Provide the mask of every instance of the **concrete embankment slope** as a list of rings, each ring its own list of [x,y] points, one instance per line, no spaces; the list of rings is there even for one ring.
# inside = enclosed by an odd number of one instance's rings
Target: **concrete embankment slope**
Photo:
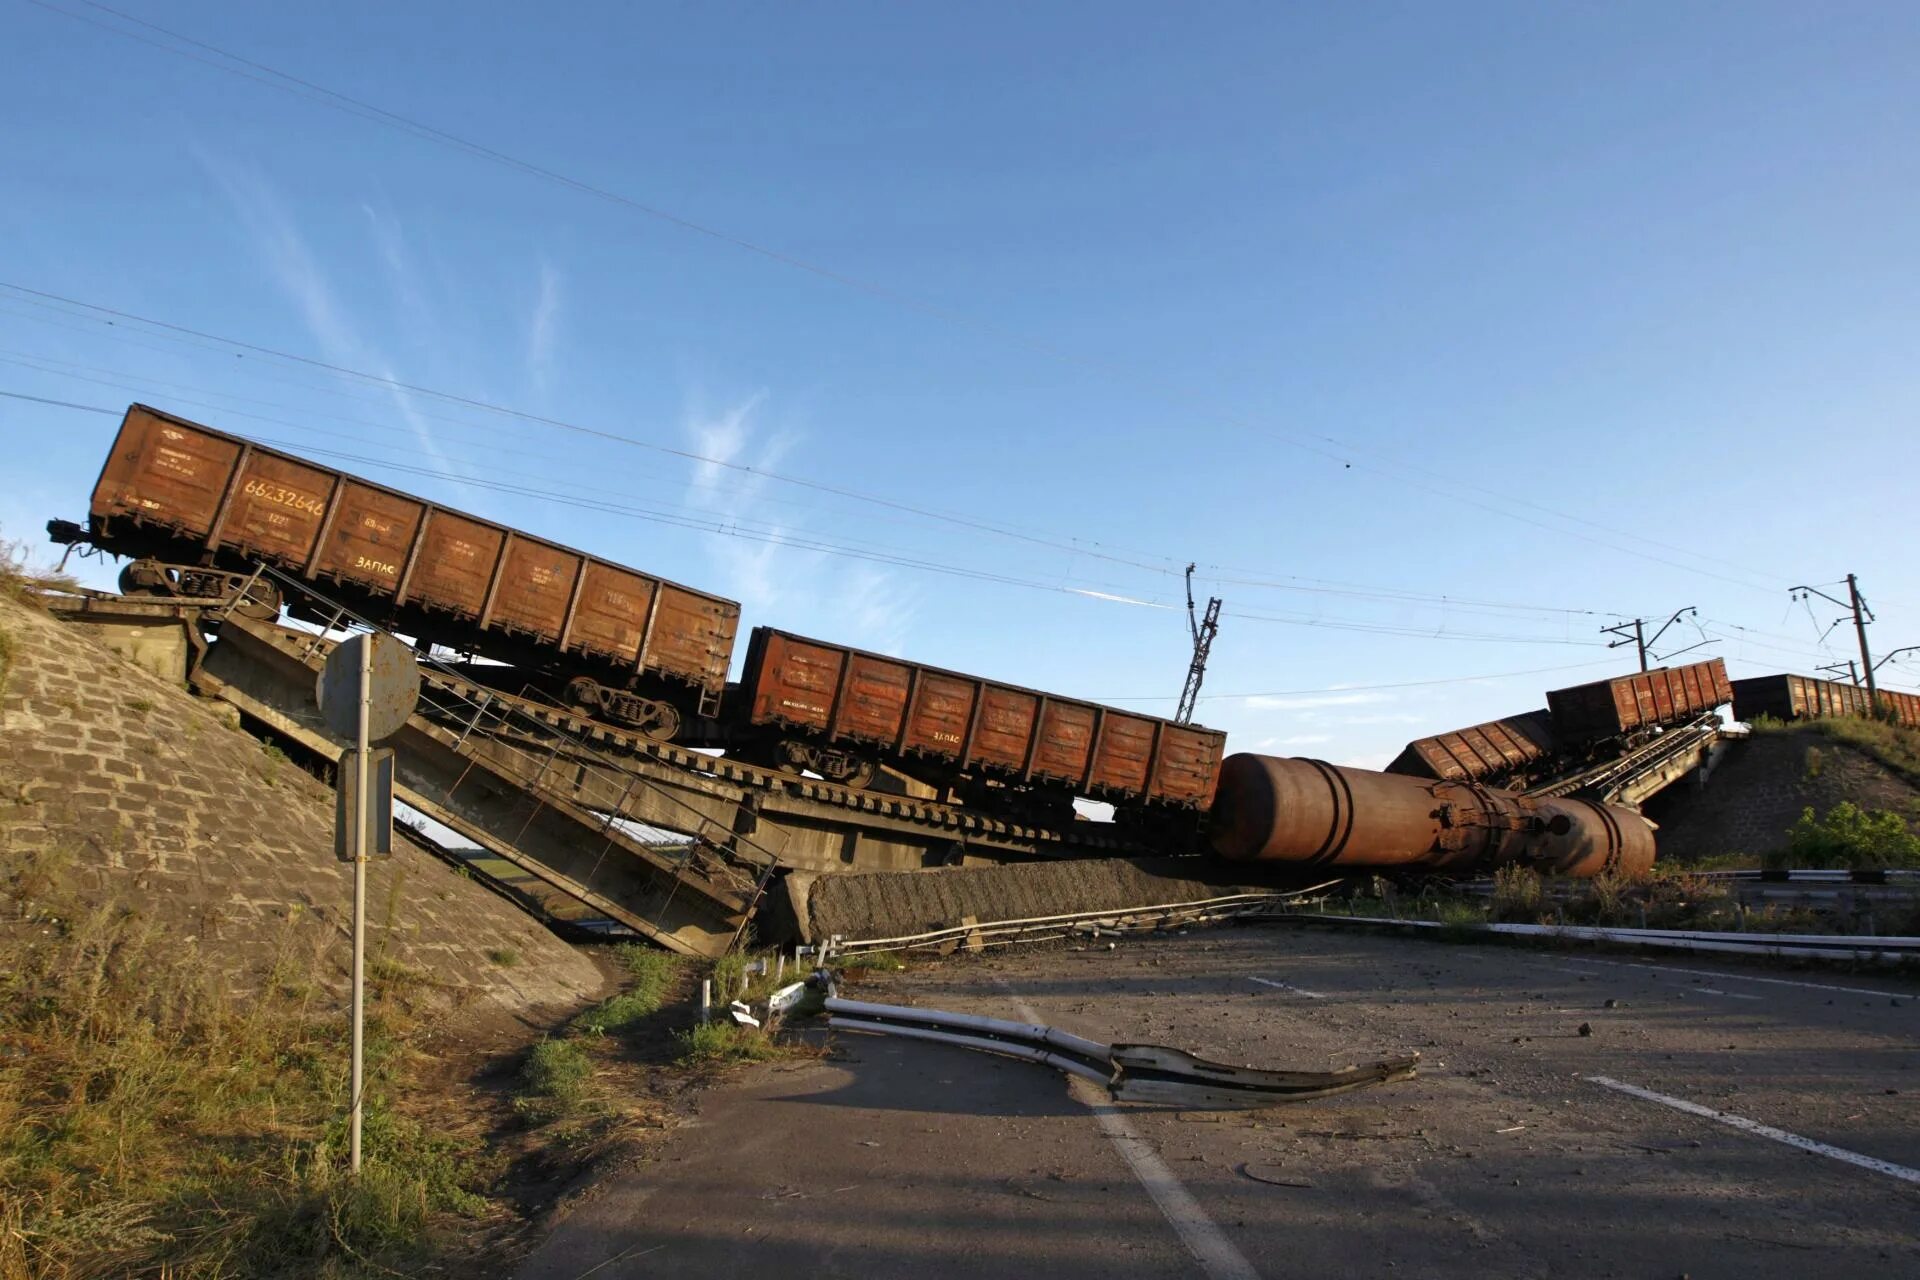
[[[242,990],[257,983],[275,962],[312,957],[326,982],[345,979],[352,871],[333,854],[334,805],[331,791],[227,722],[220,708],[122,660],[78,627],[63,624],[30,606],[0,595],[0,643],[6,656],[0,690],[0,877],[35,867],[61,875],[90,901],[144,914]],[[369,877],[369,954],[417,972],[450,1006],[484,1000],[516,1015],[578,1003],[596,994],[603,982],[593,963],[479,884],[398,841],[394,857],[374,864]]]
[[[1146,860],[1092,859],[968,868],[788,875],[783,887],[786,901],[773,913],[779,928],[805,940],[897,937],[959,925],[968,919],[981,923],[1182,903],[1272,887],[1249,881],[1249,870],[1198,858]]]

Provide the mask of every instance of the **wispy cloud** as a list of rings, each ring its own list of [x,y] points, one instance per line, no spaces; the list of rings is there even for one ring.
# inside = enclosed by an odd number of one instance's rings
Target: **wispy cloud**
[[[386,356],[363,337],[294,216],[270,185],[257,172],[196,145],[193,150],[197,160],[227,201],[273,279],[290,298],[329,362],[360,369],[384,380],[386,391],[417,445],[437,469],[457,477],[459,470],[440,445],[409,393],[395,384],[398,373]],[[384,221],[363,205],[374,225],[376,249],[401,295],[412,286],[397,222]]]
[[[1156,609],[1173,609],[1172,605],[1147,601],[1122,595],[1083,588],[1066,588],[1070,593],[1100,600]]]
[[[1351,693],[1330,693],[1307,695],[1260,695],[1245,699],[1245,705],[1252,709],[1300,711],[1318,708],[1351,706],[1386,703],[1394,699],[1388,694],[1376,692],[1355,692]]]
[[[1251,749],[1257,751],[1266,751],[1284,747],[1298,747],[1323,744],[1333,741],[1332,735],[1322,734],[1299,734],[1297,735],[1274,735],[1258,739],[1253,742]]]
[[[727,593],[752,613],[794,619],[793,625],[831,625],[835,637],[863,647],[898,653],[908,640],[917,597],[886,567],[792,545],[809,536],[799,520],[771,517],[777,506],[764,500],[778,483],[768,477],[800,441],[793,433],[763,426],[768,396],[763,391],[736,400],[714,412],[692,399],[684,417],[684,432],[690,451],[702,455],[689,480],[686,503],[719,519],[724,536],[713,539],[712,552]]]
[[[551,373],[558,331],[561,300],[561,277],[557,268],[543,259],[540,266],[536,301],[528,323],[527,354],[528,375],[536,388],[544,389]]]

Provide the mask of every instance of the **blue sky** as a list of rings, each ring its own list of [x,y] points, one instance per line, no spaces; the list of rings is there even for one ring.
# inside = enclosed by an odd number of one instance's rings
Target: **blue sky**
[[[1735,676],[1811,668],[1852,651],[1829,606],[1791,603],[1786,588],[1859,574],[1878,615],[1875,646],[1920,644],[1920,574],[1911,551],[1920,269],[1920,9],[1901,5],[1203,5],[228,6],[124,1],[123,12],[630,200],[618,203],[259,82],[273,77],[73,0],[0,3],[0,280],[219,336],[208,340],[0,289],[0,390],[117,409],[135,398],[297,450],[743,602],[747,618],[1053,690],[1170,713],[1188,654],[1179,569],[1228,602],[1201,712],[1240,748],[1380,765],[1411,737],[1541,705],[1542,691],[1631,667],[1597,632],[1621,616],[1699,607],[1668,648],[1715,637]],[[49,515],[79,516],[115,424],[109,416],[1,398],[0,534],[31,538]],[[608,440],[233,347],[231,339],[621,437]],[[655,216],[637,204],[772,251],[763,253]]]

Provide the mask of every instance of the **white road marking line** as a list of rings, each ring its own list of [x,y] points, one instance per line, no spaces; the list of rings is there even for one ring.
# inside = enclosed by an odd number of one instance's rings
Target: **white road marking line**
[[[1920,1184],[1920,1169],[1911,1168],[1823,1143],[1739,1116],[1602,1076],[1586,1076],[1587,1081],[1645,1100],[1657,1103],[1816,1154],[1831,1158],[1908,1182]]]
[[[1906,998],[1909,993],[1859,988],[1748,975],[1721,971],[1706,971],[1668,966],[1593,958],[1570,962],[1582,965],[1610,965],[1709,977],[1717,979],[1776,985],[1823,991],[1891,998]]]
[[[1160,1158],[1152,1146],[1135,1131],[1125,1116],[1111,1103],[1092,1099],[1093,1087],[1076,1077],[1069,1079],[1069,1089],[1092,1112],[1104,1135],[1108,1138],[1210,1280],[1260,1280],[1259,1274]],[[1043,1022],[1027,1002],[1015,995],[1012,1003],[1022,1019],[1031,1025]]]
[[[1761,1000],[1761,996],[1730,992],[1697,984],[1686,987],[1688,991],[1745,1000]],[[1562,966],[1551,966],[1562,972],[1576,974],[1583,976],[1592,976],[1592,970]],[[1719,976],[1737,976],[1735,975],[1715,975]]]
[[[1249,980],[1263,985],[1312,999],[1319,999],[1326,998],[1325,994],[1302,989],[1287,983],[1267,979],[1247,974]]]

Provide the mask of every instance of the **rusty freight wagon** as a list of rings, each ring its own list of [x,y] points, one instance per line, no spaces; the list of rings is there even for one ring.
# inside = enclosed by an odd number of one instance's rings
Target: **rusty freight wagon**
[[[1386,768],[1386,772],[1445,781],[1524,780],[1533,765],[1552,756],[1555,750],[1552,720],[1548,710],[1542,709],[1410,742]]]
[[[1659,726],[1694,719],[1733,699],[1723,659],[1717,659],[1671,668],[1661,668],[1551,692],[1547,695],[1555,735],[1563,744],[1573,746],[1634,737]]]
[[[759,626],[751,634],[734,718],[782,763],[864,785],[880,762],[941,785],[966,777],[1120,802],[1204,810],[1211,802],[1225,740],[1224,733],[973,677]]]
[[[1872,717],[1873,711],[1867,690],[1862,686],[1788,674],[1742,679],[1732,683],[1735,719],[1748,722],[1759,716],[1790,720],[1845,716]],[[1907,727],[1920,728],[1920,696],[1882,689],[1878,694],[1883,715]]]
[[[65,535],[138,560],[123,576],[123,588],[187,593],[220,571],[243,572],[259,561],[298,577],[371,618],[415,637],[545,674],[583,705],[668,738],[686,713],[712,714],[723,690],[739,618],[739,605],[139,404],[129,407],[92,497],[88,527]]]

